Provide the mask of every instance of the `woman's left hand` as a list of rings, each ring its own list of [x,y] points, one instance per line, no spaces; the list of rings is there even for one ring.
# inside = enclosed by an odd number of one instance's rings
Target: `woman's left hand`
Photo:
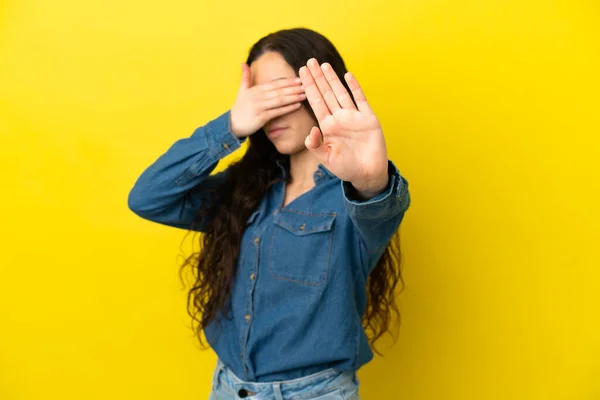
[[[306,66],[300,69],[299,74],[309,102],[321,128],[314,126],[305,141],[306,146],[328,170],[344,181],[350,182],[362,197],[368,199],[382,192],[388,184],[388,157],[385,141],[379,120],[370,107],[360,86],[352,74],[348,73],[344,77],[356,102],[356,106],[331,66],[327,62],[320,66],[314,58],[308,61]]]

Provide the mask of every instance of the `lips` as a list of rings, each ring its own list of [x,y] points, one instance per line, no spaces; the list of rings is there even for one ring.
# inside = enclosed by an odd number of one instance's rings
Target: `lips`
[[[285,131],[286,127],[272,127],[267,131],[267,135],[270,137],[274,137],[278,136]]]

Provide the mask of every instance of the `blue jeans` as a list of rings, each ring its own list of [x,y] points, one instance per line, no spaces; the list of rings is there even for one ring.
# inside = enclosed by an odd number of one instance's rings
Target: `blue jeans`
[[[251,382],[245,382],[240,379],[219,360],[214,372],[211,395],[208,400],[235,400],[243,398],[250,400],[359,400],[358,389],[359,383],[356,373],[340,371],[332,368],[297,379],[265,383]]]

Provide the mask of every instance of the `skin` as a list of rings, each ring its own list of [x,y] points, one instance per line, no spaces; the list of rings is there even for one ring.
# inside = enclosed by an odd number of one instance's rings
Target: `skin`
[[[353,103],[349,94],[329,64],[320,65],[313,57],[299,71],[299,80],[294,70],[278,52],[267,52],[254,61],[250,67],[244,64],[242,68],[242,80],[236,101],[231,111],[231,130],[239,138],[251,135],[262,127],[279,153],[290,155],[292,183],[287,186],[286,203],[314,186],[313,175],[319,164],[323,164],[327,169],[339,178],[352,184],[361,198],[369,199],[384,191],[388,183],[388,156],[383,132],[377,117],[370,107],[360,86],[352,74],[348,73],[344,77],[357,104]],[[316,122],[301,104],[306,97],[316,117]],[[278,131],[273,130],[277,128],[284,128]]]

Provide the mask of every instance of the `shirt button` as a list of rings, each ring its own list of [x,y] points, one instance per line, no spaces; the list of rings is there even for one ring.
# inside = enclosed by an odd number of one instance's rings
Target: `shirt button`
[[[250,314],[246,314],[245,317],[246,322],[249,322],[251,318]]]
[[[301,230],[304,230],[306,226],[307,225],[303,224],[299,226],[300,231]]]
[[[255,279],[255,275],[253,272],[250,276],[250,279],[253,280]]]
[[[316,175],[319,177],[323,176],[322,175],[322,173],[319,169],[319,171],[317,171]]]
[[[229,145],[227,143],[223,143],[223,148],[227,150],[229,149]]]
[[[254,240],[254,244],[258,245],[259,243],[259,239],[257,236]]]

